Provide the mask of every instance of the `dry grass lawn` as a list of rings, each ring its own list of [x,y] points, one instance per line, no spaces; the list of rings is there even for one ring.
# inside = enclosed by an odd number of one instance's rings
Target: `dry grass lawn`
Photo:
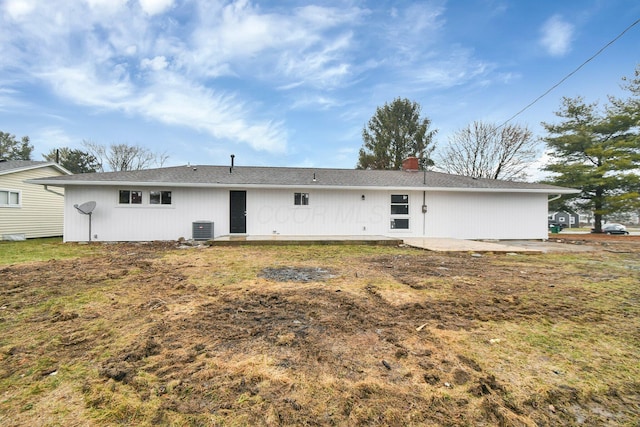
[[[74,245],[48,242],[48,250],[34,257],[29,242],[0,242],[0,426],[187,425],[199,426],[284,425],[444,425],[459,426],[614,425],[639,426],[640,405],[640,239],[599,239],[593,252],[537,255],[443,254],[402,247],[334,246],[179,247],[176,243]]]

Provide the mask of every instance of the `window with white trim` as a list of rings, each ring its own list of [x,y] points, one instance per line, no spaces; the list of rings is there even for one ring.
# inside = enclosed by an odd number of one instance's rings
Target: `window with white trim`
[[[408,195],[404,194],[392,194],[391,197],[390,212],[391,216],[390,227],[392,229],[409,229],[409,200]]]
[[[21,195],[20,191],[16,190],[0,190],[0,207],[19,207],[21,200]]]
[[[150,191],[149,196],[149,203],[153,205],[161,204],[162,205],[171,205],[172,201],[172,191]]]
[[[119,190],[119,204],[142,204],[142,191],[134,190]]]
[[[309,193],[294,193],[294,205],[309,205]]]

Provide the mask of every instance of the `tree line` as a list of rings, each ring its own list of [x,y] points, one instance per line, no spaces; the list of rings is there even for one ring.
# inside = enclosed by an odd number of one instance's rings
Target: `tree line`
[[[82,144],[84,149],[74,149],[67,147],[62,147],[58,149],[51,149],[48,154],[43,154],[43,160],[57,163],[74,174],[113,171],[141,170],[156,166],[162,167],[168,158],[168,154],[155,152],[139,145],[122,144],[112,144],[108,146],[85,140]],[[33,147],[28,136],[24,136],[19,140],[10,133],[0,132],[0,160],[32,160]]]
[[[549,160],[543,169],[552,174],[546,183],[580,189],[580,193],[553,202],[550,208],[594,213],[596,231],[601,231],[602,218],[611,214],[640,210],[640,64],[631,78],[623,78],[623,87],[629,94],[627,98],[609,97],[606,105],[599,107],[597,103],[588,103],[581,97],[563,98],[561,107],[555,114],[559,119],[558,123],[542,123],[547,134],[540,139],[545,143]],[[404,159],[411,156],[419,157],[421,168],[434,168],[444,172],[476,178],[511,180],[526,180],[526,170],[536,159],[538,141],[527,127],[519,124],[496,124],[476,121],[453,133],[448,139],[448,144],[435,156],[435,137],[438,129],[432,129],[430,119],[421,115],[421,107],[417,102],[404,98],[397,98],[377,109],[362,131],[363,145],[359,151],[357,169],[400,169]],[[138,145],[114,144],[107,146],[83,140],[83,150],[65,147],[51,151],[43,156],[45,160],[56,161],[73,173],[137,170],[163,165],[168,157],[165,153],[156,153]],[[0,132],[0,159],[31,159],[33,148],[28,137],[19,139],[8,133]]]
[[[514,124],[499,125],[477,121],[453,133],[438,156],[433,156],[435,145],[433,138],[438,130],[430,129],[431,121],[420,116],[420,104],[400,97],[378,109],[362,131],[363,145],[359,152],[358,169],[400,169],[403,159],[410,156],[418,157],[423,168],[434,167],[444,172],[476,178],[523,180],[527,178],[526,169],[537,159],[537,145],[540,140],[545,143],[549,159],[543,169],[551,174],[545,183],[579,189],[580,193],[564,197],[551,203],[550,209],[593,213],[596,232],[601,232],[603,219],[609,215],[636,212],[640,209],[640,65],[632,78],[623,78],[623,87],[629,95],[625,98],[609,96],[607,104],[601,107],[596,103],[588,103],[581,97],[563,98],[561,107],[555,114],[559,119],[558,123],[542,123],[547,134],[539,140],[534,139],[531,131],[525,126]]]

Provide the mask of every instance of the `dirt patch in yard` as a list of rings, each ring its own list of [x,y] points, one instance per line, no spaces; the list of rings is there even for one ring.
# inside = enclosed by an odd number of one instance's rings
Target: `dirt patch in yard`
[[[585,240],[599,248],[594,253],[566,255],[483,255],[435,253],[407,248],[298,247],[180,248],[171,243],[105,245],[98,257],[0,266],[3,284],[0,290],[0,396],[0,424],[258,425],[633,425],[640,416],[640,384],[638,380],[640,281],[640,240],[622,236],[561,237],[575,245]]]

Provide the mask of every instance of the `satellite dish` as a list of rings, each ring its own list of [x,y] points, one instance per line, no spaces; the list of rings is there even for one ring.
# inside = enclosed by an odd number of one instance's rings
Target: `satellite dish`
[[[96,202],[94,201],[90,201],[84,203],[80,205],[75,204],[74,207],[81,213],[86,215],[90,215],[92,213],[96,206]]]
[[[88,241],[91,242],[91,227],[92,213],[96,206],[96,202],[94,201],[89,201],[80,205],[76,204],[74,206],[81,214],[88,215],[89,217],[89,237]]]

